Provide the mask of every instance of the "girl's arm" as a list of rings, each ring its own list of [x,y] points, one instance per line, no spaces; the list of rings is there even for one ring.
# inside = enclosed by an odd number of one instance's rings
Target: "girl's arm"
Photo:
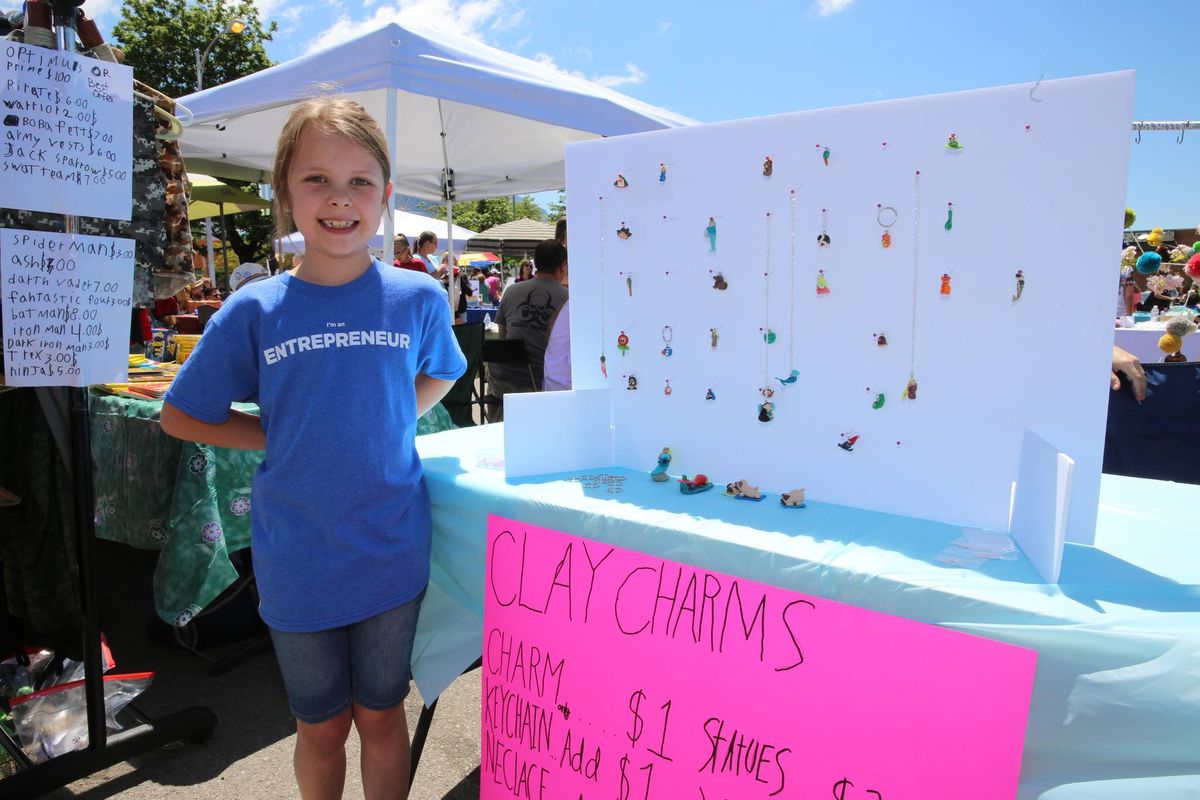
[[[416,379],[415,384],[417,408],[417,417],[423,416],[447,394],[456,382],[433,378],[420,373]]]
[[[222,424],[204,423],[169,403],[164,402],[160,417],[160,424],[165,433],[179,439],[228,448],[250,450],[266,450],[265,432],[258,416],[237,410],[231,410],[230,417]]]

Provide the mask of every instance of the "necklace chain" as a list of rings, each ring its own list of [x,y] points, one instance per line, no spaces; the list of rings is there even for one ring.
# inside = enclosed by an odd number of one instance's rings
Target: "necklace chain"
[[[771,213],[767,211],[766,218],[765,276],[764,285],[765,289],[764,308],[764,330],[763,334],[764,348],[764,376],[763,387],[769,386],[769,365],[770,339],[771,332],[769,319],[770,301],[771,253]]]
[[[918,291],[919,269],[920,199],[920,171],[917,171],[914,177],[914,210],[913,239],[912,300],[910,354],[910,379],[915,375],[915,367]]]
[[[605,314],[605,301],[606,297],[605,290],[605,213],[604,196],[599,196],[600,224],[599,251],[600,293],[600,301],[599,306],[601,334],[601,363],[604,364],[606,360],[606,339]]]
[[[796,266],[795,262],[796,238],[796,193],[793,189],[790,194],[790,244],[789,267],[790,279],[789,302],[789,370],[795,370],[795,358],[794,353],[796,336],[795,319],[795,309],[796,299],[795,290]]]

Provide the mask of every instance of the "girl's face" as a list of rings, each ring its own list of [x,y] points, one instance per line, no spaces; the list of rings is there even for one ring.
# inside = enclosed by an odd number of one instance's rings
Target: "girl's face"
[[[305,269],[315,272],[341,271],[367,267],[371,262],[366,246],[377,229],[391,189],[377,161],[366,149],[339,135],[328,133],[310,124],[301,134],[287,181],[293,218],[306,243]]]
[[[434,239],[426,242],[419,247],[419,253],[424,256],[432,255],[436,251],[438,244],[438,240]]]

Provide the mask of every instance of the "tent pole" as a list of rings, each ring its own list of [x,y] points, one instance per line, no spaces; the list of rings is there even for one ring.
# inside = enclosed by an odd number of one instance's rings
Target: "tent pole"
[[[398,125],[397,116],[398,110],[397,91],[396,87],[389,87],[386,92],[386,134],[392,173],[390,177],[393,188],[386,205],[384,224],[383,260],[387,264],[388,258],[394,251],[395,224],[394,213],[396,201],[396,180],[398,149]]]
[[[223,273],[227,276],[229,271],[228,260],[228,237],[227,220],[224,211],[224,205],[222,201],[219,205],[219,209],[221,224],[222,238],[222,247]],[[211,280],[214,287],[218,284],[214,276]]]
[[[210,281],[215,285],[216,281],[215,270],[215,264],[211,216],[205,218],[205,231],[207,246],[207,253],[208,275]]]
[[[453,177],[449,165],[446,133],[440,97],[437,101],[444,168],[442,179],[443,200],[446,208],[447,230],[446,236],[448,259],[448,297],[451,313],[451,320],[455,318],[458,305],[459,289],[459,282],[455,279],[454,272],[456,265],[453,241]]]

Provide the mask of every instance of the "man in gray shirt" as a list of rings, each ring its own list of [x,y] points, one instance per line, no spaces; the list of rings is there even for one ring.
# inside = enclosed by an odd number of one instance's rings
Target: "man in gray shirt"
[[[542,389],[544,355],[548,338],[550,320],[567,299],[569,291],[565,285],[568,274],[567,251],[564,245],[552,239],[540,242],[535,251],[536,272],[533,279],[514,284],[504,291],[497,315],[499,332],[502,339],[523,341],[529,365],[498,362],[488,363],[489,392],[502,400],[504,394],[513,392],[538,391]],[[533,374],[533,385],[530,380],[530,367]],[[493,418],[502,419],[502,412]]]

